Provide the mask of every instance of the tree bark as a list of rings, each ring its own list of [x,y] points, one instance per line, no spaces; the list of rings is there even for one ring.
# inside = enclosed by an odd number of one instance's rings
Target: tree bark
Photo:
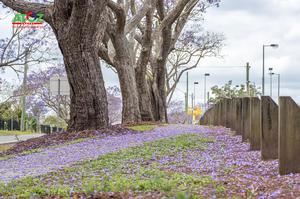
[[[129,124],[141,122],[141,115],[139,105],[139,101],[136,81],[135,78],[135,72],[130,53],[128,47],[128,42],[125,36],[121,35],[115,35],[112,40],[116,50],[116,54],[114,64],[118,74],[120,85],[122,97],[122,124]]]
[[[102,75],[100,68],[99,58],[94,49],[73,40],[67,40],[59,44],[60,48],[64,56],[65,65],[71,90],[70,120],[68,129],[72,131],[74,130],[99,129],[108,125],[108,120],[106,92]]]
[[[153,114],[154,112],[154,108],[155,108],[152,103],[152,99],[147,80],[147,67],[149,63],[152,47],[152,33],[153,15],[154,9],[152,9],[147,12],[146,17],[146,25],[142,40],[142,48],[139,59],[137,63],[136,72],[136,79],[139,98],[139,105],[141,113],[142,121],[154,121],[155,119]]]
[[[137,86],[139,100],[139,104],[141,115],[142,122],[143,121],[155,121],[154,114],[153,116],[154,111],[154,107],[152,103],[153,100],[152,100],[150,91],[149,86],[147,82],[146,76],[146,72],[144,68],[136,68],[136,80],[138,87]]]
[[[136,82],[135,79],[135,74],[133,66],[130,63],[130,57],[123,57],[123,58],[117,60],[117,70],[120,83],[121,92],[122,96],[122,123],[125,124],[129,124],[141,122],[141,116],[139,106],[139,101]]]
[[[105,32],[108,18],[107,13],[107,0],[55,0],[53,5],[47,4],[26,2],[19,0],[0,0],[7,6],[19,12],[24,13],[31,11],[39,12],[44,14],[44,20],[50,24],[56,36],[60,48],[64,57],[65,66],[71,90],[71,105],[70,110],[71,118],[69,122],[68,130],[73,131],[78,131],[88,129],[98,129],[103,127],[107,127],[109,123],[108,116],[106,92],[102,75],[100,68],[100,64],[98,55],[99,47]]]
[[[160,62],[157,62],[152,65],[153,79],[151,82],[151,87],[149,88],[151,91],[153,97],[152,98],[152,103],[154,107],[153,112],[154,117],[156,122],[157,121],[164,122],[168,122],[167,115],[166,99],[165,90],[165,69]]]
[[[59,46],[63,55],[66,70],[71,90],[70,97],[71,97],[70,114],[70,119],[68,127],[68,131],[77,131],[89,129],[92,130],[107,127],[109,123],[108,114],[108,106],[106,92],[98,55],[99,45],[103,37],[106,28],[107,16],[105,5],[106,5],[105,1],[94,1],[95,5],[88,5],[89,1],[78,1],[80,0],[71,2],[55,1],[52,19],[50,22],[58,41]],[[101,8],[95,7],[96,6],[105,6]]]

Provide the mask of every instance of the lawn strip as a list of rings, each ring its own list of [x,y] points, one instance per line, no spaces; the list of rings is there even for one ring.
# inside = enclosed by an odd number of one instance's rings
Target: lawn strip
[[[192,174],[169,172],[164,170],[165,163],[161,163],[160,160],[167,156],[174,156],[179,153],[190,150],[196,150],[203,151],[209,143],[214,141],[208,138],[204,138],[198,135],[192,134],[189,135],[183,135],[146,143],[142,146],[125,149],[118,152],[106,154],[100,157],[96,160],[86,161],[80,164],[41,176],[33,178],[29,177],[24,179],[11,182],[9,184],[0,186],[0,195],[6,196],[23,197],[28,198],[34,196],[51,196],[70,197],[70,195],[83,194],[87,196],[95,193],[108,192],[123,192],[132,191],[137,194],[151,192],[159,192],[163,195],[168,197],[187,196],[194,197],[198,196],[204,186],[216,186],[216,184],[210,176],[200,176],[196,174]]]

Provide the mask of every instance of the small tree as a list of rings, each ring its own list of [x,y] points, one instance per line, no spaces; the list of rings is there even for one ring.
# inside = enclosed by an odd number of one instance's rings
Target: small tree
[[[221,99],[226,98],[248,97],[255,97],[261,95],[260,91],[258,90],[261,89],[255,86],[257,85],[252,85],[252,83],[249,87],[249,91],[248,92],[246,86],[242,84],[243,85],[234,86],[232,85],[232,81],[230,81],[221,87],[215,86],[211,88],[212,92],[212,96],[213,95],[209,100],[210,103],[218,103]]]
[[[55,126],[56,127],[66,129],[67,127],[67,123],[63,120],[61,118],[54,116],[47,116],[42,123],[45,125]]]
[[[184,109],[184,102],[182,101],[171,101],[168,106],[168,114],[169,122],[175,124],[185,124],[188,119],[188,117]]]

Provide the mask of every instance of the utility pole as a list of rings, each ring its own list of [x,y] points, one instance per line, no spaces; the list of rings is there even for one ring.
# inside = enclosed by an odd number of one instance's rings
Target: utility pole
[[[277,74],[278,78],[278,100],[280,96],[280,89],[281,85],[279,84],[281,84],[280,80],[281,82],[280,78],[281,78],[280,74]]]
[[[61,80],[59,76],[58,78],[58,116],[60,119],[61,115],[60,103],[61,99]]]
[[[249,62],[247,62],[246,67],[246,82],[247,92],[250,97],[250,70],[251,66],[250,66]]]
[[[194,117],[194,100],[193,102],[194,98],[194,94],[192,93],[191,97],[192,105],[192,115],[191,122],[193,125],[194,119],[193,121]]]
[[[207,106],[209,104],[210,98],[210,92],[207,92]]]
[[[277,44],[271,44],[267,45],[263,45],[263,59],[262,74],[262,94],[264,97],[265,93],[265,48],[268,47],[277,48],[280,46]]]
[[[185,111],[187,115],[188,113],[188,97],[186,91],[185,93]]]
[[[270,74],[269,72],[270,78],[270,96],[272,99],[272,91],[273,85],[272,76],[276,73],[271,72],[273,71],[273,68],[269,68],[269,70]]]
[[[11,116],[11,131],[15,130],[14,129],[14,123],[13,118],[14,120],[13,114],[12,105],[10,110]]]
[[[204,76],[204,102],[205,110],[207,108],[207,104],[206,93],[206,78],[211,75],[209,73],[205,73]]]
[[[21,131],[25,131],[25,122],[26,106],[26,97],[27,81],[28,66],[27,62],[28,58],[28,49],[26,49],[25,52],[25,56],[24,73],[22,89],[22,96],[21,100],[22,106],[21,123]]]
[[[186,82],[186,89],[187,99],[188,99],[189,93],[189,72],[187,72],[186,79],[187,77]],[[188,100],[187,101],[187,108],[188,106]]]
[[[273,84],[272,78],[273,79],[272,77],[274,73],[270,73],[270,96],[272,99],[273,91],[272,93]]]
[[[262,96],[266,95],[265,94],[265,45],[263,45],[263,64],[262,71],[263,69],[262,74]]]

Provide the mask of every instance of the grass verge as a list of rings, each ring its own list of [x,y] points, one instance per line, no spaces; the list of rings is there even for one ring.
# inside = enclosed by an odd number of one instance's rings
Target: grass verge
[[[24,132],[20,131],[14,131],[0,130],[0,136],[10,136],[19,135],[23,135],[34,134],[33,132],[25,131]]]
[[[6,197],[27,198],[36,196],[41,197],[47,196],[69,198],[70,196],[83,195],[87,196],[99,192],[113,192],[118,193],[132,191],[137,194],[153,192],[158,192],[167,197],[186,198],[195,198],[200,197],[201,189],[206,186],[213,186],[217,189],[219,189],[213,179],[209,176],[203,176],[193,173],[185,173],[168,170],[169,166],[176,166],[176,162],[168,161],[161,161],[170,157],[177,157],[179,153],[184,156],[190,150],[204,150],[208,143],[213,142],[213,140],[196,135],[190,134],[160,140],[153,142],[146,143],[142,146],[125,149],[117,152],[104,155],[95,160],[83,162],[75,166],[34,178],[29,177],[20,180],[14,181],[6,185],[0,185],[0,196]]]
[[[1,144],[0,147],[0,152],[6,151],[7,150],[11,148],[14,144]]]
[[[158,127],[158,125],[152,124],[144,124],[142,125],[138,125],[130,126],[126,127],[126,128],[136,131],[144,132],[145,131],[149,131],[154,129]]]

